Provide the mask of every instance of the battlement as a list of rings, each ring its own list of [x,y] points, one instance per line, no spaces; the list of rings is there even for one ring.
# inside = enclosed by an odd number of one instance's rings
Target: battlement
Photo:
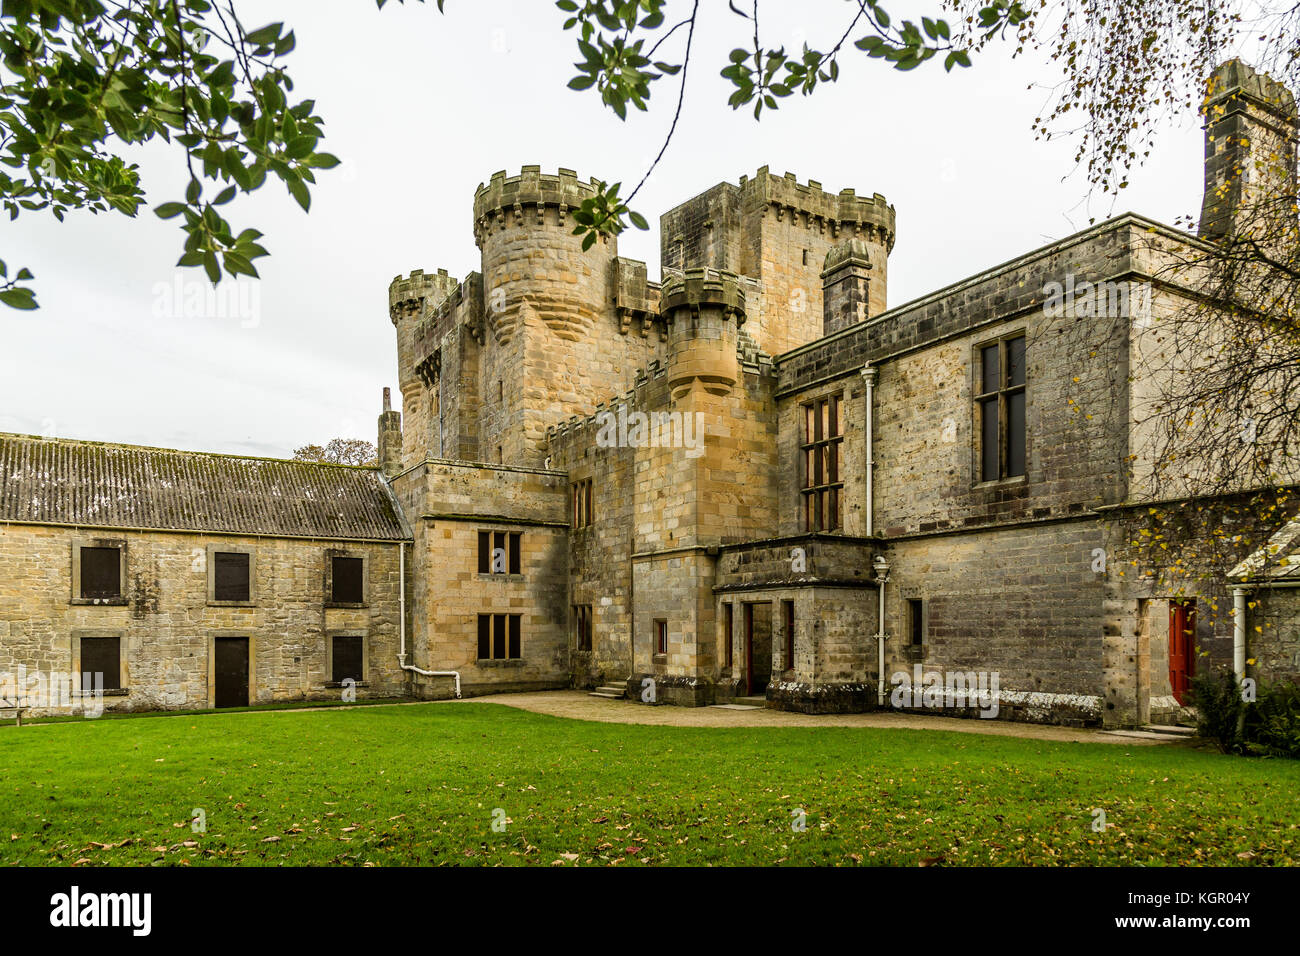
[[[538,226],[544,224],[546,207],[555,208],[559,224],[564,224],[569,211],[580,207],[583,201],[594,196],[598,180],[593,178],[588,182],[581,181],[574,170],[562,168],[555,174],[542,174],[540,166],[524,166],[518,176],[507,176],[505,171],[494,172],[488,183],[478,185],[474,201],[474,216],[476,239],[495,222],[503,226],[512,221],[518,225],[523,225],[526,209]]]
[[[838,194],[826,192],[816,180],[809,180],[807,184],[799,183],[795,174],[787,172],[783,178],[775,175],[765,166],[759,169],[753,179],[743,175],[740,180],[740,188],[747,201],[772,207],[779,222],[786,215],[805,215],[810,223],[831,231],[834,237],[842,230],[875,238],[891,250],[895,239],[896,219],[895,210],[879,192],[870,197],[858,196],[853,188],[842,189]]]
[[[666,317],[675,309],[708,306],[720,307],[729,315],[734,315],[741,324],[745,318],[746,295],[743,287],[746,283],[746,278],[727,271],[708,268],[694,268],[666,277],[661,285],[660,312]]]
[[[440,269],[435,273],[427,273],[422,270],[413,270],[409,277],[398,276],[393,279],[389,288],[389,309],[391,321],[395,324],[401,314],[418,315],[427,307],[435,305],[456,289],[460,283],[444,269]]]

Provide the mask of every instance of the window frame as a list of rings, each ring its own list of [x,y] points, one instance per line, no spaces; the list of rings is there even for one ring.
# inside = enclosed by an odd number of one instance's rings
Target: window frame
[[[1029,458],[1028,399],[1028,366],[1027,334],[1025,328],[1017,328],[990,339],[978,341],[972,345],[971,376],[973,453],[972,460],[974,485],[1027,481]],[[1023,459],[1019,474],[1011,474],[1009,404],[1014,396],[1021,396],[1023,423],[1021,438]],[[985,405],[991,402],[996,404],[998,476],[989,478],[985,474]],[[991,348],[996,348],[998,357],[997,387],[986,391],[984,380],[984,353]],[[1021,380],[1018,385],[1010,382],[1010,345],[1017,340],[1023,341]]]
[[[922,597],[904,597],[905,617],[905,632],[907,636],[907,648],[924,648],[927,644],[926,640],[928,629],[928,601]]]
[[[667,619],[659,618],[653,619],[654,637],[654,656],[662,658],[667,656],[668,652],[668,623]]]
[[[256,584],[257,560],[255,551],[252,547],[236,545],[210,544],[206,548],[207,606],[226,607],[257,607],[257,589]],[[217,600],[216,595],[216,557],[217,553],[230,554],[246,554],[248,558],[249,587],[247,600]]]
[[[844,407],[844,391],[833,391],[798,405],[803,420],[798,426],[800,430],[800,489],[801,525],[805,533],[842,533],[844,528]],[[817,468],[812,467],[814,459],[822,471],[822,481],[814,484]],[[834,519],[828,523],[825,503],[832,504]]]
[[[496,528],[478,529],[476,563],[477,573],[481,579],[489,579],[522,578],[522,531]],[[499,539],[506,556],[506,567],[504,571],[493,570],[492,558],[497,546]]]
[[[571,483],[572,528],[577,529],[589,528],[594,522],[594,505],[593,480],[590,476]]]
[[[127,541],[123,538],[104,538],[81,536],[73,538],[71,545],[71,591],[70,604],[81,606],[125,606],[127,602]],[[82,590],[82,548],[115,548],[119,550],[119,592],[117,597],[109,598],[84,597]]]
[[[576,604],[572,606],[574,626],[575,649],[580,653],[591,653],[594,648],[594,633],[593,604]]]
[[[477,616],[478,638],[476,650],[476,664],[497,664],[522,661],[522,614],[507,612],[480,612]],[[500,621],[500,632],[505,656],[496,656],[498,628],[498,621]],[[487,623],[487,649],[490,655],[486,658],[482,656],[485,619]],[[511,650],[516,651],[512,657]]]
[[[369,629],[355,629],[328,630],[325,635],[325,677],[325,686],[329,688],[340,688],[345,686],[342,680],[334,680],[334,643],[336,638],[359,638],[361,642],[361,678],[357,680],[354,686],[361,687],[368,686],[370,675],[369,646]]]
[[[104,696],[128,696],[130,692],[130,677],[127,642],[124,632],[116,630],[92,629],[74,629],[71,634],[71,670],[72,678],[71,696],[76,697],[92,696],[93,692],[84,691],[82,679],[82,641],[89,640],[111,639],[118,641],[118,687],[113,688],[106,686],[102,689]]]
[[[370,581],[370,557],[368,552],[338,549],[327,549],[325,553],[324,582],[324,606],[332,608],[367,608],[371,603]],[[343,602],[334,600],[334,562],[335,558],[348,559],[358,559],[362,561],[361,576],[362,601],[358,602]]]

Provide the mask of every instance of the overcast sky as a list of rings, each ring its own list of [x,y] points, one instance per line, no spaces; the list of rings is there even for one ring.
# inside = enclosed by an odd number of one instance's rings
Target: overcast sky
[[[416,268],[445,268],[460,278],[480,266],[471,226],[473,190],[498,169],[573,167],[580,176],[635,182],[657,150],[670,120],[676,87],[658,83],[651,112],[620,122],[590,93],[571,93],[573,37],[560,31],[563,16],[549,0],[448,0],[445,17],[430,3],[376,9],[371,0],[253,0],[239,4],[247,26],[283,19],[298,35],[288,72],[326,120],[326,148],[344,164],[320,175],[308,216],[271,179],[259,193],[226,206],[234,228],[259,227],[271,256],[258,262],[263,279],[255,290],[233,289],[226,317],[186,317],[185,302],[169,302],[179,280],[184,297],[201,282],[201,271],[173,269],[184,239],[178,227],[145,211],[138,219],[76,213],[61,225],[43,213],[0,224],[0,254],[13,272],[23,264],[35,272],[40,311],[0,310],[0,431],[284,457],[299,445],[340,436],[374,440],[382,387],[397,385],[395,344],[385,299],[390,279]],[[972,69],[945,75],[937,61],[905,74],[851,53],[843,62],[840,81],[807,100],[792,98],[760,122],[725,105],[731,88],[717,73],[751,28],[717,0],[707,0],[692,60],[686,108],[668,154],[634,205],[651,220],[651,231],[620,237],[620,254],[646,260],[658,277],[658,214],[723,180],[734,182],[763,165],[817,180],[829,191],[882,192],[897,209],[897,242],[891,258],[888,295],[891,308],[1124,210],[1169,222],[1200,209],[1202,133],[1194,116],[1170,126],[1120,199],[1090,194],[1069,142],[1037,142],[1029,128],[1059,76],[1037,59],[985,53]],[[830,48],[847,23],[843,0],[767,4],[765,42]],[[151,205],[182,197],[184,178],[181,155],[159,145],[138,152]],[[896,18],[918,5],[899,1]]]

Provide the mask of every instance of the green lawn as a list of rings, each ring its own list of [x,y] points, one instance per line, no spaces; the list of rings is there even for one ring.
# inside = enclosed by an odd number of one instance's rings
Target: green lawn
[[[1082,745],[946,732],[844,728],[674,728],[570,721],[483,702],[340,710],[90,721],[0,729],[0,853],[1,864],[535,864],[904,864],[1293,864],[1300,858],[1300,763],[1232,758],[1176,746]],[[191,832],[191,812],[205,811],[207,832]],[[1106,833],[1093,831],[1093,808],[1106,810]],[[498,807],[507,821],[503,833],[491,827]],[[799,808],[806,812],[806,830],[793,832]]]

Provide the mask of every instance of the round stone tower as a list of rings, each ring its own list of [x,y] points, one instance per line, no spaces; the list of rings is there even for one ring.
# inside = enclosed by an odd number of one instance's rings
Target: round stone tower
[[[616,239],[603,236],[584,251],[583,236],[574,235],[573,212],[595,193],[595,181],[581,182],[573,170],[561,169],[555,174],[543,174],[539,166],[525,166],[517,177],[498,172],[476,191],[474,206],[474,237],[481,252],[485,319],[482,383],[484,404],[481,432],[485,460],[520,465],[540,465],[545,455],[545,428],[573,414],[590,412],[581,405],[582,397],[596,391],[603,398],[614,388],[598,381],[601,363],[609,360],[598,352],[602,322],[614,323],[610,286],[617,250]]]
[[[710,394],[725,395],[730,393],[739,376],[738,347],[739,327],[745,321],[745,293],[738,275],[711,269],[691,269],[671,277],[663,283],[660,309],[668,328],[667,379],[673,399],[678,400],[699,384]]]

